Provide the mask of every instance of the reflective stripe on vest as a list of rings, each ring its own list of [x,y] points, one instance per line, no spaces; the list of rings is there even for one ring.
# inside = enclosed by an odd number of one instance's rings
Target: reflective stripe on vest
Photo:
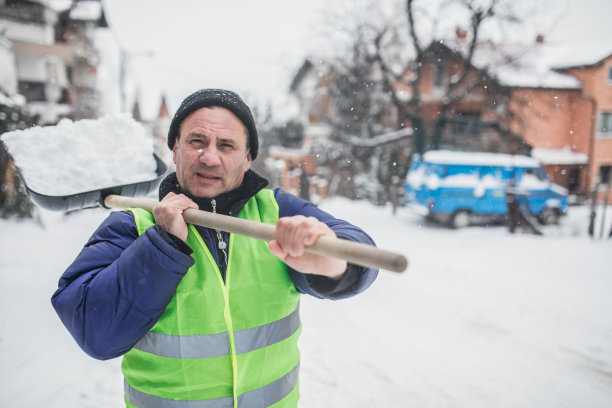
[[[280,401],[292,391],[297,384],[299,375],[299,364],[283,377],[261,388],[244,393],[238,397],[238,408],[265,407],[272,405]],[[124,380],[124,391],[126,399],[136,406],[151,408],[231,408],[235,405],[233,397],[225,397],[216,399],[188,401],[172,400],[156,397],[152,395],[141,392],[133,388]]]
[[[124,357],[122,367],[125,378],[125,404],[130,407],[208,408],[217,407],[266,407],[274,404],[277,408],[296,407],[299,398],[298,375],[300,358],[297,343],[301,327],[299,317],[299,294],[287,272],[287,267],[268,250],[266,242],[234,234],[229,235],[226,277],[224,281],[210,251],[193,225],[189,225],[187,243],[194,251],[195,263],[184,276],[166,310],[149,332]],[[272,191],[265,189],[249,200],[239,214],[241,218],[273,224],[278,220],[278,207]],[[154,224],[153,216],[144,210],[133,209],[139,236]]]
[[[206,358],[222,356],[230,353],[228,332],[206,335],[185,335],[181,336],[149,332],[133,348],[160,356],[171,358]],[[294,334],[300,328],[299,307],[293,312],[284,318],[265,325],[249,329],[234,331],[236,354],[241,354],[274,344],[287,338]]]

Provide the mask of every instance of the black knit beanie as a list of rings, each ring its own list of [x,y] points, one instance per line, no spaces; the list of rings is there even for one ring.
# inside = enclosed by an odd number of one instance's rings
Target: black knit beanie
[[[185,118],[193,112],[201,108],[215,106],[223,107],[231,111],[241,120],[248,130],[251,157],[254,161],[258,152],[258,136],[254,120],[251,111],[238,94],[231,91],[220,89],[203,89],[197,91],[185,98],[176,112],[171,122],[168,134],[168,148],[173,149],[176,139],[179,134],[181,124]]]

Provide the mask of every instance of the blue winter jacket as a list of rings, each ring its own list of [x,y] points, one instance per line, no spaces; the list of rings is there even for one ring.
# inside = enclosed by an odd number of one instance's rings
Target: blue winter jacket
[[[61,320],[82,349],[92,357],[103,360],[117,357],[129,351],[136,342],[150,330],[164,312],[183,276],[194,262],[190,256],[178,249],[163,238],[154,226],[139,237],[132,213],[124,211],[112,212],[98,228],[77,257],[60,278],[58,290],[52,296],[52,303]],[[297,215],[312,216],[327,224],[339,238],[374,245],[373,240],[363,231],[347,222],[333,217],[310,203],[280,189],[275,189],[274,194],[279,205],[280,217]],[[349,265],[353,270],[353,278],[348,287],[324,289],[327,278],[303,274],[290,269],[289,273],[296,287],[300,292],[321,298],[338,299],[352,296],[368,288],[377,276],[378,270]],[[214,232],[207,228],[197,227],[219,265],[219,255],[214,244]]]

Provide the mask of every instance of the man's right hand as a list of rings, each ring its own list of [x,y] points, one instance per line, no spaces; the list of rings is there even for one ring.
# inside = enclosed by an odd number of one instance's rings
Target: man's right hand
[[[189,198],[182,194],[177,195],[177,194],[170,192],[157,204],[153,207],[153,214],[157,225],[158,225],[166,231],[174,235],[184,241],[186,241],[188,233],[187,225],[183,217],[183,212],[189,208],[198,209],[198,206]]]

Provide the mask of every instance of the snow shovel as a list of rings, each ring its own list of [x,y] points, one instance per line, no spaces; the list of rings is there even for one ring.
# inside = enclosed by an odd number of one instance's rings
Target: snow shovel
[[[21,170],[16,166],[18,172],[32,201],[41,207],[46,209],[65,212],[101,206],[114,209],[141,208],[151,211],[156,201],[137,197],[154,192],[168,168],[159,157],[153,154],[157,165],[156,177],[146,181],[62,196],[53,196],[42,194],[29,188]],[[330,237],[320,237],[315,243],[307,248],[307,252],[343,259],[354,264],[397,272],[403,272],[407,267],[407,259],[403,255],[387,251],[368,245]],[[275,239],[275,226],[271,225],[193,209],[189,209],[184,212],[184,218],[187,223],[220,230],[267,241]]]

